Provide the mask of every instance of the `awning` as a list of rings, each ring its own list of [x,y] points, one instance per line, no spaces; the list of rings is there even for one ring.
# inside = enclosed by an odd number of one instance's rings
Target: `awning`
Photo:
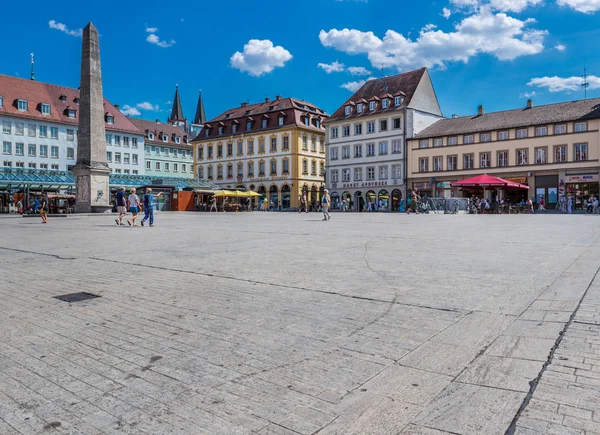
[[[477,176],[471,178],[451,183],[451,187],[480,187],[485,189],[497,187],[500,188],[525,189],[525,190],[529,189],[529,186],[489,175],[485,174]]]

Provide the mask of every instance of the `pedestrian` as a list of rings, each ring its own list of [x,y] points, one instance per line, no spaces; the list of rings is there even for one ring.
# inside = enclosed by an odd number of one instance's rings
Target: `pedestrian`
[[[116,201],[117,211],[119,214],[118,218],[114,219],[117,225],[125,225],[122,221],[123,217],[127,214],[125,187],[121,187],[119,191],[116,195]]]
[[[570,214],[572,213],[572,198],[573,197],[569,196],[567,202],[567,213]]]
[[[330,203],[331,205],[331,199],[329,193],[327,189],[324,189],[324,191],[322,199],[322,207],[324,218],[323,220],[326,221],[331,219],[331,217],[329,213]]]
[[[145,213],[144,217],[141,221],[141,225],[144,226],[144,223],[149,220],[150,222],[150,227],[154,227],[154,204],[153,206],[154,195],[150,192],[152,192],[152,188],[146,188],[146,194],[144,195],[144,199],[143,203],[144,207],[144,213]],[[157,198],[161,196],[164,192],[160,192],[157,194]]]
[[[593,212],[594,214],[598,214],[598,212],[599,202],[598,197],[594,197],[593,200]]]
[[[39,209],[39,201],[37,197],[35,197],[32,204],[32,209],[34,214],[38,213]]]
[[[41,199],[40,215],[42,220],[42,223],[45,224],[47,223],[47,214],[49,210],[49,201],[46,193],[44,193]]]
[[[593,213],[593,196],[590,196],[587,201],[587,213]]]
[[[542,211],[546,212],[547,210],[545,208],[545,201],[543,197],[540,197],[539,205],[538,210],[538,212],[542,212]]]
[[[228,197],[225,197],[223,202],[222,209],[223,212],[226,212],[226,208],[229,204],[227,203],[229,202]]]
[[[418,195],[416,187],[411,192],[410,205],[410,207],[407,211],[407,215],[408,213],[409,215],[412,210],[415,214],[418,214],[417,201],[421,199],[422,198]]]
[[[211,204],[209,212],[212,212],[214,208],[215,212],[218,212],[216,196],[215,198],[214,194],[211,200]]]
[[[266,195],[265,198],[263,200],[263,211],[266,212],[268,211],[268,206],[269,202],[267,198],[266,199]]]
[[[23,205],[21,201],[22,200],[18,200],[17,205],[17,212],[20,214],[24,214]]]
[[[135,221],[139,213],[140,203],[139,198],[136,193],[136,189],[132,188],[129,195],[127,200],[129,211],[132,215],[130,219],[127,220],[127,223],[131,226],[136,226]]]

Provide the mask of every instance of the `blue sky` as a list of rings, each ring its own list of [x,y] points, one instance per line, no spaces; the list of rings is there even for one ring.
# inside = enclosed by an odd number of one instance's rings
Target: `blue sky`
[[[68,3],[29,0],[26,13],[18,1],[3,4],[3,16],[22,18],[3,20],[4,42],[0,73],[29,77],[29,52],[35,52],[37,80],[74,87],[78,87],[81,38],[77,31],[91,21],[99,28],[105,95],[110,101],[145,119],[167,119],[175,85],[179,85],[185,116],[193,119],[199,88],[202,92],[209,119],[243,101],[258,102],[278,94],[307,100],[332,113],[363,80],[428,66],[445,116],[472,114],[480,103],[489,111],[521,107],[529,96],[538,104],[584,98],[579,86],[585,65],[591,75],[588,97],[600,97],[600,0],[285,0],[277,2],[254,2],[231,0],[227,2],[131,0],[92,2],[81,8]]]

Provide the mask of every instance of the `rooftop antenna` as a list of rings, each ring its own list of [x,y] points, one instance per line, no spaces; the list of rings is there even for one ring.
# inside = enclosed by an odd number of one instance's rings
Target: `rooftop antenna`
[[[34,68],[34,63],[35,65],[34,58],[34,53],[30,53],[31,61],[31,70],[30,79],[31,81],[35,81]]]
[[[587,99],[587,90],[590,85],[588,78],[587,68],[585,66],[584,68],[583,82],[581,85],[584,91],[584,99],[588,100]]]

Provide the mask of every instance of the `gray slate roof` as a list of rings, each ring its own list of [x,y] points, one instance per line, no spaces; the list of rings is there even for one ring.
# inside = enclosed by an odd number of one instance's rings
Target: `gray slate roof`
[[[415,138],[426,138],[483,132],[521,127],[553,124],[562,122],[590,120],[600,118],[600,98],[582,100],[545,105],[529,108],[516,109],[471,116],[443,119],[432,125],[415,136]]]

